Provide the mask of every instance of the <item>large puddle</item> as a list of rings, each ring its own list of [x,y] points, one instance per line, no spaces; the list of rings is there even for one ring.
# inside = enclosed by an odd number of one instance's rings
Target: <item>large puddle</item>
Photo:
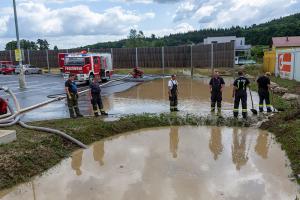
[[[197,200],[201,199],[208,200],[212,199],[261,200],[295,200],[297,193],[299,196],[299,188],[296,183],[292,182],[288,178],[291,172],[285,153],[281,149],[268,132],[250,128],[202,127],[173,127],[146,129],[126,134],[95,143],[87,150],[81,150],[74,153],[71,158],[67,159],[44,175],[36,178],[30,182],[19,186],[3,196],[2,200],[51,200],[55,199],[66,200],[143,200],[170,199],[186,200],[193,199]]]

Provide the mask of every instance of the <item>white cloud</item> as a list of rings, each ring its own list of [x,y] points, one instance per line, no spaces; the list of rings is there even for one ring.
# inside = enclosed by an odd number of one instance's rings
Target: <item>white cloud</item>
[[[8,30],[8,25],[9,17],[7,16],[3,16],[5,17],[1,17],[0,20],[0,36],[4,35]]]
[[[187,0],[179,5],[173,17],[174,22],[189,20],[192,19],[196,20],[204,27],[228,27],[234,25],[250,25],[254,23],[258,24],[278,17],[294,13],[299,11],[300,5],[300,0],[237,0]]]
[[[129,32],[130,27],[133,27],[140,22],[147,19],[155,17],[155,13],[151,12],[141,14],[118,7],[113,7],[108,9],[101,13],[95,12],[85,5],[79,5],[66,8],[50,9],[44,5],[46,4],[30,2],[20,3],[18,7],[19,23],[21,32],[21,36],[25,37],[40,36],[46,37],[51,36],[84,35],[97,35],[101,34],[106,35],[122,35]],[[12,15],[5,15],[0,17],[2,35],[9,37],[13,32],[6,29],[13,28],[13,20]]]
[[[172,28],[166,28],[160,29],[148,30],[144,31],[145,35],[147,36],[151,36],[151,34],[155,34],[157,36],[162,37],[166,35],[178,33],[185,33],[190,31],[194,31],[196,29],[193,26],[187,23],[181,23]]]

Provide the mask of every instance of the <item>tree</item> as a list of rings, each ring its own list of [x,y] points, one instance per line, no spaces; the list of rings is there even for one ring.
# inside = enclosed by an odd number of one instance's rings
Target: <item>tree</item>
[[[58,47],[55,45],[53,49],[53,50],[58,51]]]
[[[128,39],[136,39],[137,37],[137,31],[135,29],[131,29],[129,34]]]
[[[46,39],[42,40],[44,39],[38,39],[36,43],[38,44],[39,48],[39,50],[44,50],[49,49],[49,44]]]
[[[21,49],[25,49],[36,50],[38,49],[38,47],[36,43],[32,41],[22,39],[21,41],[20,39],[20,43]],[[8,50],[13,50],[17,49],[17,41],[10,41],[12,42],[8,42],[6,45],[5,49]]]

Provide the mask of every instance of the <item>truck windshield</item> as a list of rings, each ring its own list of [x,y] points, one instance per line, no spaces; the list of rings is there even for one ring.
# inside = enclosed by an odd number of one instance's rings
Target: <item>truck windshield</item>
[[[73,65],[78,66],[83,66],[84,64],[84,58],[80,57],[66,57],[65,60],[65,65],[68,66],[72,65],[75,66]]]

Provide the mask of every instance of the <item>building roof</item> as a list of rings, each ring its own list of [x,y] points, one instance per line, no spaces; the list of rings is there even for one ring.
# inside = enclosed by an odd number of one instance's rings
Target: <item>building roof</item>
[[[286,37],[274,37],[272,38],[273,46],[276,47],[300,47],[300,36],[288,36]]]

